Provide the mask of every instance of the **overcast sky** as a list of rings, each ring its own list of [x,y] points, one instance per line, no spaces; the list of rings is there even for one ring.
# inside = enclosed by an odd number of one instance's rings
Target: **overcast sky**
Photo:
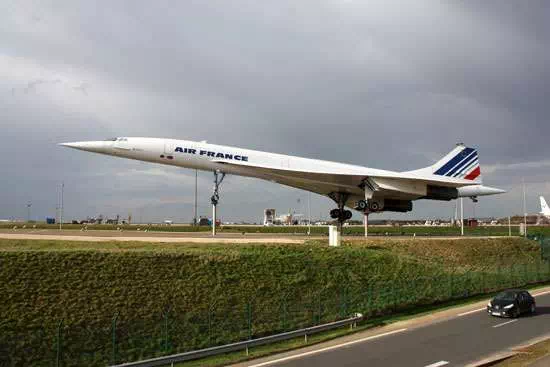
[[[393,170],[409,170],[432,164],[460,142],[479,148],[485,184],[510,190],[505,196],[482,198],[475,208],[478,216],[504,216],[522,212],[521,181],[526,178],[529,212],[539,212],[538,195],[550,196],[550,34],[548,1],[346,1],[342,0],[288,1],[35,1],[0,1],[0,218],[27,218],[26,204],[31,201],[33,219],[55,216],[60,182],[65,181],[65,211],[68,218],[132,213],[135,219],[190,221],[193,215],[194,171],[113,158],[57,147],[58,142],[102,139],[115,136],[144,136],[188,139],[343,162]],[[307,193],[257,180],[229,176],[223,184],[220,210],[223,221],[261,221],[263,208],[306,212]],[[376,216],[380,218],[449,217],[454,210],[454,202],[416,202],[413,214]],[[202,216],[210,213],[211,174],[203,172],[199,177],[199,209]],[[312,217],[327,216],[331,200],[312,194]],[[472,215],[473,205],[468,201],[465,214]]]

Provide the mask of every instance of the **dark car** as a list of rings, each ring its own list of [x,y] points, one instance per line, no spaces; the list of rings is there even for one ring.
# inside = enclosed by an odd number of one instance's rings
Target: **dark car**
[[[536,311],[536,303],[534,298],[526,290],[517,290],[508,290],[500,293],[489,302],[487,306],[487,311],[489,315],[503,317],[510,317],[514,318],[519,316],[524,313],[529,313],[534,314]]]

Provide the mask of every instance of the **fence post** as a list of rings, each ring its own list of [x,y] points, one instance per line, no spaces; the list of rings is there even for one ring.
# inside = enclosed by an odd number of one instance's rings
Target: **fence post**
[[[346,287],[342,288],[341,304],[340,307],[340,314],[341,318],[344,318],[347,313],[346,296]]]
[[[283,332],[287,330],[287,324],[286,326],[287,318],[287,301],[288,293],[285,293],[282,304],[282,326]]]
[[[164,320],[164,352],[168,352],[168,345],[169,337],[168,324],[169,314],[169,310],[165,310],[167,311],[163,312]]]
[[[208,312],[208,346],[211,347],[212,345],[212,340],[211,323],[211,309],[209,305]]]
[[[372,286],[369,282],[369,285],[367,291],[367,306],[366,308],[367,312],[365,312],[365,314],[370,315],[372,304]]]
[[[502,265],[500,261],[497,270],[497,278],[495,286],[495,290],[498,291],[500,290],[502,279]]]
[[[117,320],[119,316],[119,312],[116,312],[112,320],[112,365],[116,365],[117,357],[116,359],[117,353],[116,334]]]
[[[394,281],[392,285],[393,292],[392,290],[393,296],[393,308],[394,312],[397,312],[399,302],[400,298],[400,285],[398,284],[396,288],[395,282],[396,284],[397,280],[394,280]]]
[[[452,300],[454,295],[454,279],[455,269],[453,268],[450,275],[449,295],[450,300]]]
[[[250,301],[247,304],[247,310],[248,328],[248,339],[251,340],[252,338],[252,307]]]
[[[514,267],[511,263],[509,267],[510,275],[510,287],[514,287],[516,284],[514,282]]]
[[[59,367],[60,365],[62,355],[61,346],[61,335],[63,324],[63,319],[61,319],[61,320],[58,324],[57,331],[56,350],[57,348],[56,355],[56,367]]]
[[[246,307],[247,320],[248,336],[248,340],[251,340],[252,338],[252,316],[251,305],[250,301],[248,301]],[[245,350],[246,350],[246,355],[249,356],[249,347],[247,343]]]
[[[317,325],[319,325],[321,324],[322,316],[321,297],[321,291],[318,296],[318,314]]]

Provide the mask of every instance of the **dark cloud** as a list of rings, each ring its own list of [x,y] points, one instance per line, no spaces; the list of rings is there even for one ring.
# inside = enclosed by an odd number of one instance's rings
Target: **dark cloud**
[[[267,3],[240,1],[177,2],[157,4],[143,1],[123,2],[6,2],[0,6],[0,105],[3,126],[0,142],[5,153],[0,159],[3,175],[0,187],[0,217],[25,216],[24,203],[31,199],[37,216],[51,215],[57,200],[56,191],[60,180],[66,180],[70,216],[138,212],[147,219],[192,218],[193,172],[68,151],[54,145],[58,142],[120,136],[179,137],[332,160],[397,170],[418,168],[432,163],[460,141],[479,147],[487,183],[515,191],[504,197],[481,200],[477,213],[483,215],[504,215],[517,210],[517,188],[524,176],[531,193],[530,211],[537,211],[536,196],[540,193],[550,195],[547,178],[549,145],[550,52],[547,1],[523,3],[495,1],[473,2],[425,1],[420,4],[387,1],[361,2],[335,0]],[[234,219],[258,219],[264,207],[274,206],[283,211],[302,205],[307,193],[254,180],[231,177],[225,185],[221,211]],[[455,209],[452,203],[419,203],[413,216],[446,216]],[[209,214],[210,177],[201,173],[202,214]],[[328,200],[314,196],[314,216],[333,205]]]

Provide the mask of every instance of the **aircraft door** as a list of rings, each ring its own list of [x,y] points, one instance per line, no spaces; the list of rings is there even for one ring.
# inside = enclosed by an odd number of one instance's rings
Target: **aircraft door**
[[[164,145],[164,153],[167,154],[173,154],[175,151],[176,146],[174,142],[170,140],[165,140]]]

